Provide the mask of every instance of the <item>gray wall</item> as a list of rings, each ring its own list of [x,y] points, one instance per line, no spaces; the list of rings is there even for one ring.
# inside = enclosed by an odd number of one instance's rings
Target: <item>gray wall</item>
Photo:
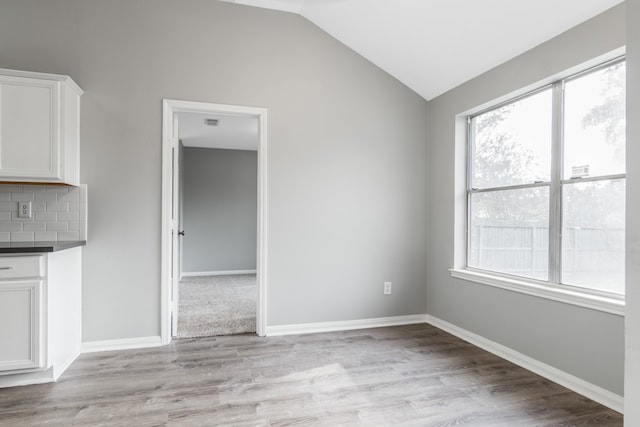
[[[257,197],[257,151],[251,151],[185,147],[183,153],[183,215],[181,219],[186,234],[182,239],[182,273],[256,269]]]
[[[427,140],[427,103],[416,94],[300,16],[210,0],[3,0],[0,4],[0,65],[6,68],[68,74],[86,91],[82,98],[81,181],[89,185],[89,243],[83,250],[83,340],[90,341],[160,335],[161,104],[163,98],[266,107],[268,111],[268,253],[267,326],[424,313],[426,294]],[[394,295],[383,296],[383,281],[394,281]]]
[[[625,14],[623,4],[452,90],[429,103],[429,162],[430,202],[429,241],[427,310],[430,314],[506,346],[618,394],[623,394],[624,328],[623,317],[548,300],[452,278],[448,270],[454,265],[454,228],[456,217],[454,206],[457,197],[464,194],[464,182],[455,174],[456,154],[462,157],[462,169],[464,169],[464,144],[456,146],[456,115],[551,77],[602,54],[623,46],[625,42]]]
[[[625,319],[626,335],[625,396],[625,426],[631,427],[640,425],[640,357],[640,167],[640,108],[640,0],[626,0],[627,12],[627,118],[627,185],[626,242],[627,246],[626,261],[627,270],[626,283],[626,314]]]

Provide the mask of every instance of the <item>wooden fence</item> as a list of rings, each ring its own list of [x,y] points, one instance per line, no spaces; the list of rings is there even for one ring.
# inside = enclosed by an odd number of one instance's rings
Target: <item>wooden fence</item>
[[[471,228],[471,244],[469,254],[469,265],[488,270],[547,280],[549,232],[547,227],[534,224],[519,225],[477,224]],[[625,230],[620,228],[565,228],[563,232],[562,247],[562,274],[564,283],[579,283],[598,281],[624,282]]]

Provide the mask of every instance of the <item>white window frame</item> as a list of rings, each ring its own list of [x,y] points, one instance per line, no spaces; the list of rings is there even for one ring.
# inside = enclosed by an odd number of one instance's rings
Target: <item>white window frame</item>
[[[624,316],[625,296],[561,283],[560,273],[561,269],[562,186],[576,184],[577,179],[562,179],[564,135],[563,125],[564,115],[564,89],[567,82],[588,74],[624,61],[623,55],[554,81],[503,102],[494,104],[487,108],[466,115],[466,151],[465,156],[466,188],[464,256],[463,267],[450,269],[452,277],[553,300]],[[549,220],[549,244],[548,281],[534,279],[468,266],[470,243],[470,206],[471,196],[476,193],[510,190],[548,186],[550,199]],[[478,189],[471,186],[471,174],[472,139],[471,122],[473,118],[488,112],[529,97],[548,89],[552,90],[552,147],[550,181],[545,181]],[[626,179],[626,173],[610,175],[580,178],[579,182],[588,182]]]

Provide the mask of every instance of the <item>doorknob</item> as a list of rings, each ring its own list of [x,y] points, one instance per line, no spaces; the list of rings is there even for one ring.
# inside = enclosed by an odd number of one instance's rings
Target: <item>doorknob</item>
[[[178,234],[179,236],[183,236],[185,235],[185,231],[183,230],[181,231],[179,231]]]

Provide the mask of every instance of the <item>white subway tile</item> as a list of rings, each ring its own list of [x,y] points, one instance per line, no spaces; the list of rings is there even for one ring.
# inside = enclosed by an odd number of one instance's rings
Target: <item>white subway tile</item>
[[[52,203],[47,203],[46,207],[46,211],[68,211],[69,209],[69,203],[65,202],[56,202]]]
[[[65,193],[69,191],[69,187],[63,186],[49,186],[51,187],[47,187],[46,192],[53,193]]]
[[[53,231],[36,231],[35,234],[34,239],[37,241],[56,241],[57,239],[57,233]]]
[[[82,184],[78,187],[80,194],[80,202],[86,202],[88,198],[87,195],[87,186],[86,184]]]
[[[22,185],[4,184],[0,186],[0,191],[5,192],[21,192],[23,191],[23,187]]]
[[[79,239],[79,232],[75,231],[70,231],[66,232],[58,232],[57,240],[62,241],[80,240]]]
[[[11,235],[11,241],[21,242],[24,241],[34,241],[34,232],[12,232]]]
[[[23,230],[26,231],[45,231],[46,229],[46,224],[43,222],[29,222],[23,224]]]
[[[79,231],[81,240],[87,240],[87,224],[85,221],[81,221],[80,224],[80,229]]]
[[[47,222],[46,225],[46,231],[68,231],[68,226],[69,226],[68,222]]]
[[[78,202],[79,200],[79,189],[75,188],[64,194],[58,194],[58,201],[61,202]]]
[[[22,218],[18,217],[18,212],[11,212],[11,221],[14,222],[32,222],[33,220],[33,214],[31,218]]]
[[[45,192],[41,193],[35,193],[35,201],[38,202],[57,202],[58,200],[58,193],[48,193]]]
[[[78,221],[80,218],[80,213],[78,212],[58,212],[58,216],[57,220],[60,221]]]
[[[36,212],[35,215],[35,220],[38,221],[42,221],[53,222],[57,221],[58,212]]]
[[[81,200],[80,204],[81,208],[80,213],[80,240],[87,240],[87,211],[88,207],[87,194],[87,186],[83,184],[80,188],[81,190]]]
[[[0,222],[0,232],[18,232],[23,230],[23,224],[20,222]]]
[[[14,202],[0,201],[0,211],[6,211],[10,212],[15,211],[17,212],[18,207],[16,202]]]
[[[12,194],[11,192],[11,197],[12,201],[34,201],[34,197],[35,197],[33,192],[13,192]]]
[[[46,241],[86,239],[87,205],[87,189],[86,185],[79,187],[66,187],[50,186],[12,185],[0,184],[0,242],[17,241]],[[17,218],[17,201],[32,201],[33,218]]]

